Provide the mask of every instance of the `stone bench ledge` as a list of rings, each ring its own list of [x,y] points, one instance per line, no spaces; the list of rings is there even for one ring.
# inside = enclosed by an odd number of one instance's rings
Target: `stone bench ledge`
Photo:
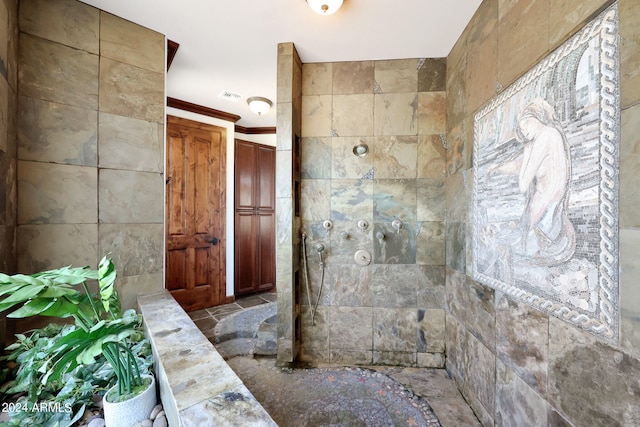
[[[144,331],[151,344],[155,363],[155,369],[161,400],[170,426],[234,425],[253,426],[278,426],[273,420],[220,355],[215,348],[197,327],[167,290],[157,294],[138,296],[138,305],[143,318]]]

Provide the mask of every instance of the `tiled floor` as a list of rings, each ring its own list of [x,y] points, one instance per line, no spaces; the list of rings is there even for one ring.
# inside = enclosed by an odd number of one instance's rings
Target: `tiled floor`
[[[218,350],[249,389],[267,409],[276,420],[280,414],[276,414],[280,409],[284,410],[283,414],[292,409],[290,396],[292,392],[297,396],[302,396],[310,402],[315,400],[314,385],[310,383],[295,390],[288,390],[290,375],[286,369],[278,369],[275,365],[275,357],[253,358],[253,351],[253,344],[246,346],[242,337],[217,344],[214,329],[217,323],[233,314],[240,314],[226,320],[224,327],[234,323],[237,318],[256,310],[246,310],[252,307],[276,301],[277,296],[275,291],[238,298],[234,303],[188,313],[194,322],[210,341],[215,344]],[[368,367],[382,373],[408,388],[412,393],[427,400],[433,409],[443,427],[480,427],[479,423],[472,411],[444,369],[431,369],[374,366]],[[281,389],[285,391],[277,397],[272,391]],[[305,412],[308,408],[297,408]],[[287,427],[285,422],[281,427]]]
[[[235,302],[228,304],[200,310],[188,313],[191,318],[198,327],[209,340],[213,342],[214,334],[214,329],[217,323],[226,317],[247,308],[267,303],[276,301],[277,295],[275,292],[264,292],[266,293],[255,294],[244,297],[237,298]]]

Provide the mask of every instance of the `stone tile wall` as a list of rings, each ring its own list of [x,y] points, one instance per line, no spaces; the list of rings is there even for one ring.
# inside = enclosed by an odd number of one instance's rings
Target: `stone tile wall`
[[[278,316],[278,340],[277,363],[283,366],[292,363],[298,354],[300,321],[299,289],[298,282],[299,274],[300,214],[295,207],[296,201],[296,189],[300,183],[300,173],[295,171],[294,165],[299,162],[299,139],[301,131],[300,113],[301,97],[302,64],[293,43],[282,43],[278,45],[277,98],[276,178],[276,276]]]
[[[164,113],[165,39],[162,35],[74,0],[21,0],[19,18],[20,39],[17,111],[17,270],[27,273],[68,265],[95,265],[103,255],[111,253],[119,275],[117,282],[125,307],[134,307],[137,293],[163,289],[164,230]]]
[[[17,208],[16,119],[17,88],[18,16],[18,0],[2,0],[0,4],[0,272],[11,274],[16,272],[15,241],[16,237]],[[3,315],[0,319],[0,344],[4,349],[5,339],[5,319]]]
[[[0,4],[0,272],[14,273],[16,269],[15,242],[17,215],[17,202],[16,131],[17,75],[18,30],[17,17],[18,3],[14,0],[2,0]]]
[[[447,58],[447,141],[445,192],[446,196],[446,332],[447,368],[484,425],[518,426],[565,425],[600,425],[615,426],[640,425],[638,377],[640,373],[640,293],[636,279],[640,264],[637,259],[640,237],[638,214],[640,182],[638,128],[640,120],[640,3],[634,0],[619,0],[621,43],[620,72],[621,90],[620,195],[619,199],[621,328],[619,345],[608,345],[591,335],[473,281],[467,269],[470,265],[470,223],[469,206],[474,171],[472,167],[473,116],[477,109],[511,83],[564,41],[592,16],[613,2],[602,0],[485,0]]]
[[[302,64],[302,153],[301,230],[309,234],[306,245],[310,298],[301,272],[301,347],[299,357],[302,361],[353,364],[383,364],[440,367],[444,364],[445,315],[444,311],[445,195],[444,181],[446,116],[446,59],[407,59],[400,60]],[[355,264],[354,255],[361,248],[372,254],[372,264],[362,267]],[[353,150],[357,144],[366,144],[370,150],[366,156],[355,156]],[[323,244],[324,273],[320,268],[316,244]],[[323,282],[313,325],[310,312]],[[403,221],[399,233],[391,226],[394,219]],[[327,230],[322,226],[325,220],[332,220],[333,228]],[[363,231],[357,225],[362,219],[369,225]]]

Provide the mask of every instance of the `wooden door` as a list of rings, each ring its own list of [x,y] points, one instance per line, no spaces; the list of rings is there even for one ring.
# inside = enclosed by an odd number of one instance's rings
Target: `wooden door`
[[[167,116],[166,211],[166,287],[187,312],[226,303],[225,220],[226,129],[175,117]]]
[[[235,294],[239,295],[272,289],[275,285],[275,147],[237,140],[235,146],[235,283]]]

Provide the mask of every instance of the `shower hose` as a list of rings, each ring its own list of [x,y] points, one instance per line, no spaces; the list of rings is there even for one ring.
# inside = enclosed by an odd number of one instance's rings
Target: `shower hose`
[[[306,240],[307,234],[302,232],[302,246],[303,272],[308,302],[310,309],[311,322],[312,326],[315,326],[315,316],[321,295],[324,281],[324,264],[322,256],[322,252],[324,248],[323,244],[318,244],[316,247],[319,257],[319,264],[321,272],[320,287],[314,305],[312,303],[307,263]]]

